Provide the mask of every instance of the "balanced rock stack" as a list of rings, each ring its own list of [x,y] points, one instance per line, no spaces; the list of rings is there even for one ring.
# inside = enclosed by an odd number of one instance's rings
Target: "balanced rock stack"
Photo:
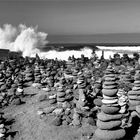
[[[66,94],[63,88],[64,87],[59,87],[57,90],[57,103],[59,104],[63,104],[65,102],[66,98],[65,99]]]
[[[0,111],[0,139],[3,139],[5,136],[6,131],[4,123],[4,120],[3,115]]]
[[[40,73],[43,74],[45,73],[45,67],[46,66],[42,65],[40,67]]]
[[[55,80],[54,82],[54,77],[50,75],[47,81],[47,85],[49,86],[50,90],[54,90],[54,84]]]
[[[76,108],[74,108],[72,120],[72,123],[70,123],[74,126],[80,126],[81,124],[81,117],[79,113]]]
[[[41,77],[40,68],[37,66],[36,65],[34,72],[34,83],[32,85],[33,87],[40,88],[41,86]]]
[[[81,72],[78,76],[78,79],[76,79],[76,83],[74,85],[74,89],[79,89],[77,90],[81,89],[85,89],[86,85],[85,78],[82,74],[81,76],[82,73]],[[77,92],[75,92],[74,95],[75,100],[78,100],[79,98],[79,91]]]
[[[70,68],[70,70],[73,64],[72,60],[69,60],[66,62],[67,68]]]
[[[24,82],[23,84],[23,76],[21,74],[18,78],[18,81],[17,86],[18,84],[17,93],[15,94],[19,95],[23,94],[24,91],[23,86]]]
[[[120,88],[117,93],[118,99],[118,104],[119,104],[121,108],[119,112],[120,113],[125,113],[127,111],[128,103],[128,98],[126,90],[125,92],[123,88],[122,89]]]
[[[72,77],[72,73],[71,69],[69,69],[67,68],[64,73],[66,79],[67,78],[68,78]]]
[[[83,75],[79,75],[78,78],[77,82],[78,86],[78,89],[85,89],[86,85],[85,77]]]
[[[135,82],[134,80],[134,85],[131,91],[128,92],[128,95],[130,106],[135,106],[140,105],[140,70],[137,70],[135,75],[134,78]]]
[[[16,67],[16,61],[17,63],[16,59],[11,59],[13,60],[9,60],[9,64],[11,68],[12,67],[14,70]]]
[[[14,72],[13,71],[12,67],[8,67],[6,71],[5,76],[7,78],[11,77]]]
[[[25,75],[25,82],[29,83],[32,82],[33,82],[34,77],[32,69],[28,66],[27,68],[26,66]]]
[[[79,73],[79,68],[77,66],[72,73],[73,79],[73,84],[76,85],[77,81],[78,71]]]
[[[81,126],[82,122],[82,117],[84,117],[88,116],[89,107],[87,103],[86,94],[86,89],[85,91],[86,85],[85,77],[83,75],[79,75],[78,78],[77,82],[78,88],[78,92],[79,93],[75,94],[74,98],[75,96],[75,100],[76,108],[74,108],[73,116],[72,121],[72,125],[77,126]]]
[[[48,69],[44,69],[44,73],[42,69],[41,71],[42,77],[41,79],[41,82],[43,90],[46,90],[47,88],[47,92],[48,90],[51,91],[51,87],[53,87],[53,81],[54,83],[53,78],[53,76],[51,76],[51,69],[49,68],[50,69],[46,68]]]
[[[87,78],[87,83],[90,84],[92,80],[91,78],[92,76],[89,70],[85,75],[86,80]]]
[[[6,79],[6,85],[7,89],[10,89],[12,84],[12,77],[8,77],[10,78]]]
[[[65,97],[66,101],[70,103],[71,100],[73,103],[73,93],[72,89],[68,89],[65,91],[66,95]]]
[[[60,87],[60,88],[64,86],[63,83],[65,82],[62,82],[66,79],[63,77],[61,77],[58,82],[54,84],[54,86],[56,90],[56,92],[59,87]]]
[[[35,83],[40,83],[41,79],[41,75],[39,66],[38,68],[37,66],[34,71],[35,81]]]
[[[131,76],[129,71],[126,71],[124,75],[123,74],[123,79],[122,79],[125,84],[130,84],[134,81],[133,80]]]
[[[47,67],[45,71],[46,71],[46,77],[48,78],[49,77],[51,72],[51,68],[49,67]]]
[[[70,90],[67,90],[65,93],[63,87],[59,87],[58,89],[57,87],[57,93],[55,94],[50,95],[49,98],[50,106],[46,108],[45,108],[44,112],[49,115],[50,114],[52,113],[55,117],[56,118],[52,119],[51,125],[52,124],[56,126],[59,126],[63,124],[64,125],[68,125],[72,122],[72,118],[73,112],[72,106],[70,102],[66,101],[68,99],[65,99],[67,95],[68,95],[72,94]]]
[[[118,104],[117,91],[118,91],[114,71],[111,66],[108,66],[105,73],[105,80],[103,84],[103,90],[102,88],[103,98],[102,103],[103,103],[101,107],[101,111],[97,116],[98,120],[97,121],[97,128],[95,132],[96,137],[103,140],[115,140],[122,139],[125,135],[126,134],[125,130],[121,128],[122,120],[121,122],[122,114],[119,113],[120,107]]]
[[[88,110],[89,110],[89,106],[88,108],[86,97],[86,93],[84,89],[79,89],[79,98],[77,102],[76,103],[76,108],[81,111],[85,111],[84,112]]]
[[[1,71],[0,76],[0,91],[2,91],[2,89],[5,84],[5,78],[3,73]]]
[[[73,72],[77,77],[78,72],[79,74],[80,68],[77,66],[76,66],[73,71]]]
[[[49,104],[52,105],[56,104],[57,102],[57,95],[56,94],[53,94],[49,95],[48,99],[49,97]]]
[[[123,114],[123,116],[121,120],[122,120],[122,124],[121,127],[126,128],[124,127],[128,126],[128,118],[129,114],[128,109],[128,98],[127,94],[128,92],[123,89],[125,88],[120,88],[117,93],[118,99],[118,103],[120,106],[120,108],[119,113]]]
[[[75,126],[75,125],[78,126],[76,125],[80,125],[82,124],[82,120],[89,120],[91,113],[92,115],[90,108],[92,106],[88,106],[90,105],[88,102],[87,98],[87,94],[86,90],[82,89],[79,89],[78,93],[79,91],[79,98],[76,103],[76,107],[74,111],[72,124]]]
[[[48,92],[52,91],[51,90],[49,86],[48,85],[43,87],[42,86],[42,90]]]

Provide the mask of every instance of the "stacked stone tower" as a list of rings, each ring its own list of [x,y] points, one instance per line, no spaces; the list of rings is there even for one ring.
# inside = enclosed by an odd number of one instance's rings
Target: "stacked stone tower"
[[[135,82],[134,80],[134,85],[131,91],[128,92],[128,94],[129,102],[131,106],[135,106],[140,105],[140,70],[137,70],[135,75],[134,78]]]
[[[25,72],[25,82],[30,83],[28,82],[33,82],[34,77],[32,69],[28,66],[27,65]]]
[[[95,132],[96,137],[103,140],[116,140],[120,139],[124,137],[126,133],[124,129],[122,127],[121,129],[122,120],[121,122],[122,114],[119,113],[120,107],[118,103],[118,95],[117,97],[118,87],[116,82],[116,78],[114,72],[114,71],[111,66],[108,66],[108,67],[105,72],[105,80],[103,84],[103,88],[102,91],[103,97],[102,102],[101,111],[97,116],[97,128]]]

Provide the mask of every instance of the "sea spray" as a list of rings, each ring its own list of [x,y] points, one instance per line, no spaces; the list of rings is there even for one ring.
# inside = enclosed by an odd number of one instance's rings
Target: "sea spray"
[[[3,49],[9,49],[11,51],[18,51],[22,52],[23,56],[35,56],[36,53],[40,53],[40,48],[43,47],[48,43],[47,38],[47,34],[42,32],[38,32],[38,31],[37,27],[28,27],[25,25],[21,24],[17,27],[15,27],[9,24],[6,24],[2,26],[4,27],[0,27],[0,48]]]

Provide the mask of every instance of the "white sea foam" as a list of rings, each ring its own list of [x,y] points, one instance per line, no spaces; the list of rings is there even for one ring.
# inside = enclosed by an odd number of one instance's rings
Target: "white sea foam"
[[[73,50],[61,51],[59,52],[55,50],[51,50],[47,52],[42,52],[40,53],[40,57],[44,58],[53,59],[58,58],[56,59],[63,60],[67,60],[69,56],[75,55],[73,56],[76,58],[80,58],[82,54],[86,57],[90,58],[92,55],[92,49],[86,47],[80,50]]]

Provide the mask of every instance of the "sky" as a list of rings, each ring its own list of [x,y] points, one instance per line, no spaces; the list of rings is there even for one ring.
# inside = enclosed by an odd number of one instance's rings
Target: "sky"
[[[48,36],[63,36],[67,35],[76,36],[82,36],[111,34],[140,34],[140,1],[138,0],[81,0],[16,0],[0,0],[0,26],[6,23],[12,24],[13,25],[17,25],[21,23],[25,24],[28,26],[35,26],[37,25],[40,31],[48,32]]]

